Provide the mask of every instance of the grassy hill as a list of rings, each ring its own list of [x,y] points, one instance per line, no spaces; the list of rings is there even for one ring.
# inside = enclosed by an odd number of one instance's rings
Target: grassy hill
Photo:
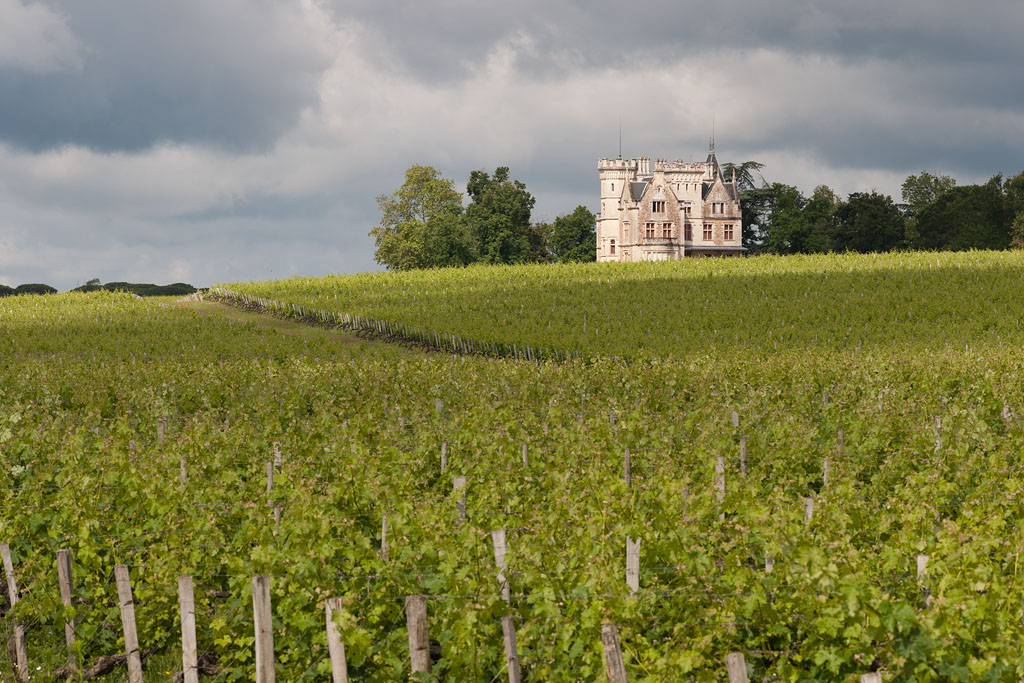
[[[654,263],[492,267],[321,277],[226,285],[228,289],[319,309],[354,314],[460,336],[476,341],[514,343],[628,357],[672,357],[751,355],[787,351],[839,351],[865,347],[913,351],[1013,344],[1024,336],[1024,252],[919,253],[769,257],[728,260],[689,260]]]

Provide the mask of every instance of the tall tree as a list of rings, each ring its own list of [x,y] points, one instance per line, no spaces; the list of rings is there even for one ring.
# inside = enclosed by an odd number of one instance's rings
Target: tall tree
[[[406,171],[404,184],[391,195],[381,195],[376,199],[381,213],[381,223],[370,231],[376,242],[375,260],[393,270],[401,270],[465,264],[474,261],[473,239],[463,217],[462,196],[456,189],[452,180],[444,178],[438,170],[429,166],[413,165]]]
[[[941,250],[992,249],[1006,249],[1010,243],[1010,224],[1004,204],[1002,175],[996,175],[983,185],[967,185],[952,188],[941,195],[933,202],[923,208],[915,218],[915,234],[912,243],[913,248]]]
[[[1010,246],[1014,249],[1024,249],[1024,212],[1022,212],[1017,214],[1011,226],[1011,241]]]
[[[766,249],[764,244],[768,238],[767,231],[768,221],[773,193],[761,172],[765,164],[750,160],[738,164],[730,162],[722,164],[723,177],[731,181],[734,171],[741,203],[742,237],[743,246],[748,248],[752,254]]]
[[[909,175],[902,185],[902,198],[907,207],[910,216],[914,216],[944,193],[956,186],[956,180],[944,174],[922,171],[919,175]]]
[[[509,167],[498,167],[492,176],[480,170],[472,171],[466,188],[471,201],[466,210],[466,217],[478,245],[480,260],[487,263],[522,263],[530,260],[535,237],[531,229],[530,216],[535,200],[522,182],[509,180]]]
[[[780,254],[802,253],[809,230],[803,211],[806,200],[795,186],[774,183],[770,186],[772,194],[764,240],[764,248],[770,252]]]
[[[750,160],[737,164],[728,162],[721,165],[722,175],[729,182],[735,173],[738,191],[751,190],[760,187],[765,187],[768,185],[760,171],[764,168],[764,164]]]
[[[836,223],[833,247],[838,251],[879,252],[889,251],[898,248],[904,244],[904,216],[890,197],[876,192],[868,193],[852,193],[846,202],[840,205],[834,213]]]
[[[820,253],[832,250],[836,227],[835,220],[835,212],[842,203],[839,197],[832,189],[825,185],[819,185],[814,190],[803,209],[809,231],[803,245],[806,252]]]
[[[596,260],[596,217],[587,207],[580,205],[570,214],[557,217],[550,226],[546,226],[546,230],[551,234],[549,240],[554,259],[558,262],[587,262]]]
[[[919,175],[911,175],[907,177],[902,185],[902,197],[907,218],[905,229],[906,235],[906,242],[912,247],[917,247],[918,243],[917,216],[927,207],[932,204],[943,194],[956,186],[956,181],[952,177],[938,173],[931,173],[923,170]]]

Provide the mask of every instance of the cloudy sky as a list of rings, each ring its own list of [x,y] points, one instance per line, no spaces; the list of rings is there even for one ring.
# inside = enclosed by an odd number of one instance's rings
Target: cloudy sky
[[[772,0],[507,1],[459,0],[0,0],[0,283],[46,282],[64,290],[89,280],[210,283],[376,269],[368,231],[378,219],[375,196],[396,189],[412,163],[432,164],[463,187],[470,171],[505,165],[537,196],[536,219],[550,219],[582,203],[597,209],[596,159],[617,154],[620,115],[624,154],[702,159],[714,120],[720,160],[763,162],[767,179],[798,185],[806,192],[823,182],[843,194],[873,188],[897,196],[904,176],[925,169],[946,172],[965,184],[1024,169],[1024,4],[1018,0]]]

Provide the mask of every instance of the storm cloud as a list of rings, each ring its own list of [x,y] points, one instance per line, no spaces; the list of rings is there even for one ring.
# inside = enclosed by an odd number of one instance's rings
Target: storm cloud
[[[488,3],[454,0],[389,4],[362,0],[184,0],[168,3],[151,0],[0,0],[0,283],[44,281],[64,289],[92,279],[212,282],[375,269],[368,232],[377,219],[375,196],[394,190],[412,163],[433,164],[462,186],[472,169],[508,165],[538,198],[535,216],[547,220],[582,203],[596,209],[596,158],[618,154],[620,117],[624,154],[701,159],[714,124],[720,159],[762,161],[767,178],[809,189],[824,182],[843,194],[874,188],[897,196],[903,177],[926,168],[951,174],[963,183],[1021,170],[1024,157],[1024,89],[1020,85],[1024,5],[1008,0],[970,5],[943,1],[869,2],[638,2]]]

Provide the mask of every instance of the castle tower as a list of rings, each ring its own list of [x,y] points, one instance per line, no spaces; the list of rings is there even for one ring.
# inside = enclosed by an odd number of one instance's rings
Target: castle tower
[[[596,240],[597,260],[619,261],[623,242],[620,228],[621,224],[621,203],[629,182],[636,176],[637,161],[618,159],[600,159],[598,163],[601,203],[600,210],[597,219]]]

